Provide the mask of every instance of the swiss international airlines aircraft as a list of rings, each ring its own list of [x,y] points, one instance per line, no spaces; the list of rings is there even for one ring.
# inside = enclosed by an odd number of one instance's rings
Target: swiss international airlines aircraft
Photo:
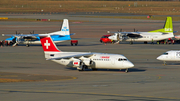
[[[58,49],[52,40],[50,36],[40,36],[41,43],[45,54],[45,58],[48,60],[51,60],[60,64],[70,67],[74,67],[78,69],[79,71],[83,71],[87,68],[91,68],[92,70],[101,69],[126,69],[126,72],[128,72],[128,68],[130,68],[134,67],[133,63],[130,62],[125,56],[117,54],[107,54],[103,53],[79,52],[63,52]]]

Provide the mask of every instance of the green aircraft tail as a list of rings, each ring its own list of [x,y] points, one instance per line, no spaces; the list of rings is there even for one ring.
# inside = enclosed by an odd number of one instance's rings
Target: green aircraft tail
[[[171,17],[167,17],[166,21],[164,25],[163,29],[161,29],[150,31],[148,32],[165,32],[163,33],[173,32],[173,28],[172,19]]]

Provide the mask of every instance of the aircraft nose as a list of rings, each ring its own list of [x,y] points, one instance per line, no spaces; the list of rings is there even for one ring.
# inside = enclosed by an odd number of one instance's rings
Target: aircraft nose
[[[112,40],[112,36],[110,36],[107,38]]]
[[[157,59],[158,60],[162,60],[162,56],[158,56]]]
[[[128,61],[124,63],[124,66],[128,68],[130,68],[134,67],[134,64],[129,61]]]

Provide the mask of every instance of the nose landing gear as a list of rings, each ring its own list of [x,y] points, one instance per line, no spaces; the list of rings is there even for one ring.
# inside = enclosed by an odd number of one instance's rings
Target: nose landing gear
[[[128,69],[126,69],[125,72],[128,73]]]

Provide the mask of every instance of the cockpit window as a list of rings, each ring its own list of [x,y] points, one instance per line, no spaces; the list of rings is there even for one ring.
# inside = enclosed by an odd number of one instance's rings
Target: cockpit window
[[[168,53],[163,53],[163,55],[168,55]]]
[[[123,60],[119,58],[118,61],[122,61]]]
[[[100,38],[108,38],[108,36],[103,36]]]
[[[127,59],[123,58],[125,59],[119,58],[118,61],[127,61]]]

